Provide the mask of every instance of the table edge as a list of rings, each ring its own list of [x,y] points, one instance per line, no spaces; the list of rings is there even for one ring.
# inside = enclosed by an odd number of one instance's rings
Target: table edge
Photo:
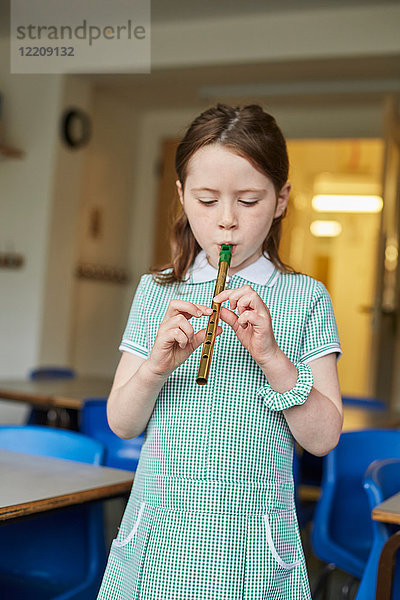
[[[3,507],[0,508],[0,521],[6,521],[25,516],[32,515],[60,508],[71,506],[75,506],[86,502],[98,500],[104,500],[123,495],[131,491],[134,475],[132,472],[132,480],[129,480],[86,490],[80,492],[76,492],[55,497],[46,498],[13,506]]]

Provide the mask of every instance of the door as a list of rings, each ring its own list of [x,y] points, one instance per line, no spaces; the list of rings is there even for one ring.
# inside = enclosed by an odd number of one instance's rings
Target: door
[[[177,189],[175,184],[177,177],[175,169],[175,153],[180,140],[178,139],[167,139],[162,142],[160,150],[159,173],[159,182],[157,204],[155,228],[155,240],[153,250],[153,265],[159,268],[169,263],[171,257],[170,252],[169,234],[173,219],[177,209],[178,203],[178,196]]]
[[[400,133],[399,102],[392,96],[386,102],[384,124],[385,150],[383,174],[383,196],[384,202],[381,221],[381,228],[378,252],[378,259],[376,297],[373,311],[371,387],[375,390],[375,395],[386,400],[391,408],[398,408],[400,403],[400,327],[399,310],[400,278],[398,257],[400,226],[400,199],[399,195],[400,181]]]

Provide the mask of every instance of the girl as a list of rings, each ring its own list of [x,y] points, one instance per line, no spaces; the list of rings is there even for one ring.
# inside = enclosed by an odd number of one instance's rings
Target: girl
[[[336,446],[342,426],[342,406],[335,365],[340,349],[330,297],[321,283],[285,268],[278,255],[281,221],[287,205],[290,188],[285,140],[274,119],[255,104],[241,108],[219,105],[202,113],[190,126],[176,153],[177,185],[181,207],[172,236],[172,262],[167,269],[141,277],[121,346],[123,353],[108,402],[108,419],[113,432],[125,439],[147,430],[130,498],[117,537],[113,542],[98,600],[305,600],[311,597],[295,512],[292,467],[294,439],[310,452],[321,456]],[[214,288],[221,244],[232,244],[233,252],[227,288],[215,298],[223,307],[207,386],[196,386],[197,370]]]

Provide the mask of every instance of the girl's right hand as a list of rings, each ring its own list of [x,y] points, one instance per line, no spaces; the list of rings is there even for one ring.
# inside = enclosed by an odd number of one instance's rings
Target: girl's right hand
[[[154,374],[161,376],[167,376],[185,361],[198,346],[204,341],[205,337],[206,329],[202,329],[195,334],[192,326],[188,321],[193,317],[198,318],[202,316],[210,316],[212,313],[212,309],[203,305],[195,304],[182,300],[171,300],[168,306],[167,310],[158,330],[152,350],[148,359],[148,367],[152,370]],[[218,326],[217,335],[222,333],[222,328]]]

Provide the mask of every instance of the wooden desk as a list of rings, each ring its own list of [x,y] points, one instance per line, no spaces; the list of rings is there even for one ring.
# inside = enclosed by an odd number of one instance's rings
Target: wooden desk
[[[399,524],[400,526],[400,492],[399,492],[385,501],[375,507],[372,512],[372,517],[374,520],[388,523]]]
[[[7,521],[33,514],[96,500],[103,500],[124,495],[130,492],[134,476],[133,472],[102,467],[74,461],[27,454],[0,449],[0,521]]]
[[[89,397],[107,397],[111,389],[113,379],[89,376],[80,376],[72,379],[34,380],[23,379],[19,380],[0,380],[0,399],[23,402],[45,408],[68,408],[80,410],[84,400]],[[394,414],[383,411],[373,411],[351,406],[345,406],[343,431],[355,430],[374,427],[400,427],[400,413]]]
[[[392,596],[392,590],[396,559],[396,554],[400,546],[400,530],[391,536],[384,546],[382,550],[378,566],[377,583],[376,600],[391,600]],[[375,507],[372,512],[372,518],[377,521],[396,524],[400,525],[400,492],[385,501]]]
[[[343,431],[351,431],[375,428],[400,428],[400,413],[395,413],[387,411],[373,410],[351,406],[344,406],[344,414]]]
[[[107,397],[111,389],[112,382],[111,378],[106,378],[83,376],[72,379],[35,380],[0,380],[0,399],[18,401],[28,403],[38,407],[49,408],[66,408],[79,410],[82,406],[85,399],[89,397]]]

